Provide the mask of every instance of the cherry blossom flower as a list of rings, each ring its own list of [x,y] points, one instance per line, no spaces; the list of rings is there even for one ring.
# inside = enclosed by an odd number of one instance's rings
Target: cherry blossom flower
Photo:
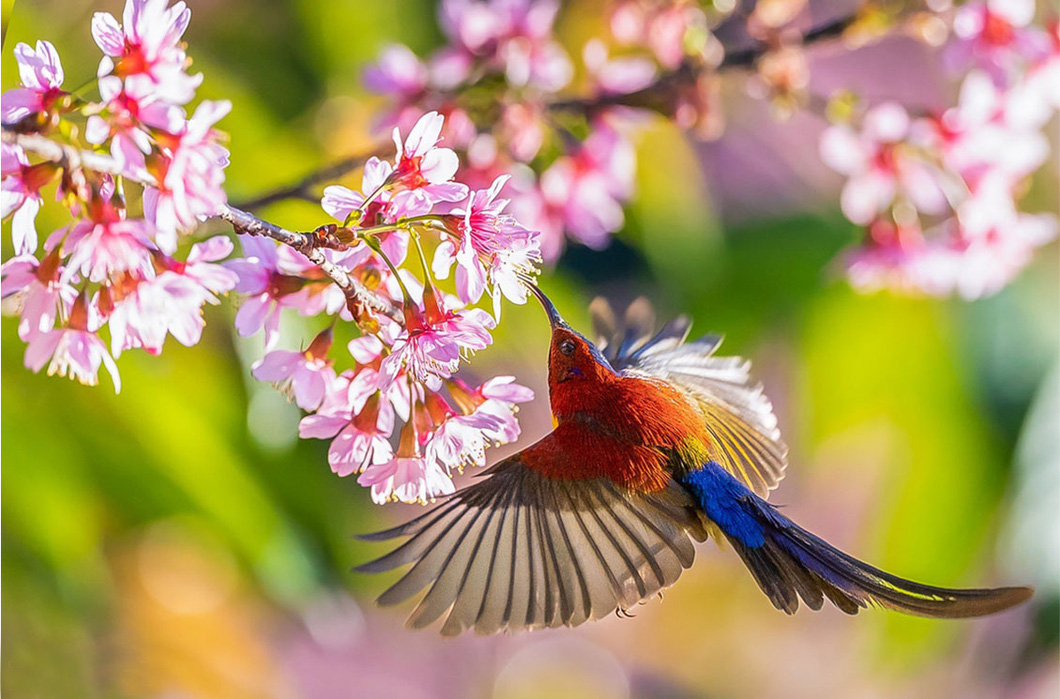
[[[413,190],[421,190],[434,201],[457,202],[467,196],[467,185],[451,181],[459,166],[459,161],[455,152],[448,148],[436,147],[440,140],[445,117],[433,111],[421,116],[403,143],[397,127],[392,134],[397,151],[394,167],[386,180],[390,184]]]
[[[1,185],[2,195],[0,202],[0,218],[12,217],[12,240],[16,255],[34,253],[37,248],[37,236],[35,220],[42,203],[40,189],[55,177],[59,169],[56,164],[48,162],[31,165],[20,147],[2,143],[0,154],[0,168],[3,178]]]
[[[491,0],[487,2],[476,0],[445,0],[438,9],[441,28],[461,49],[474,57],[481,57],[501,70],[510,84],[521,87],[530,85],[546,92],[554,92],[563,88],[570,80],[574,70],[565,52],[552,38],[552,28],[560,4],[552,0]]]
[[[346,476],[364,471],[366,467],[389,461],[394,455],[389,439],[394,423],[394,412],[389,402],[382,399],[379,392],[373,393],[361,407],[355,410],[341,389],[350,382],[347,376],[337,378],[334,388],[318,413],[304,417],[299,424],[299,435],[303,438],[334,439],[329,447],[328,458],[333,472],[340,476]]]
[[[987,0],[966,3],[960,6],[953,22],[953,32],[957,39],[948,51],[947,59],[953,66],[962,66],[972,63],[987,71],[999,86],[1006,86],[1015,70],[1027,62],[1042,57],[1048,50],[1048,38],[1042,31],[1028,26],[1035,15],[1035,0]]]
[[[1057,223],[1054,216],[1042,214],[1019,214],[1015,220],[1003,229],[994,229],[976,237],[955,236],[938,250],[939,265],[948,265],[949,276],[947,293],[956,293],[968,300],[994,295],[1007,285],[1032,259],[1034,249],[1057,238]]]
[[[165,260],[165,267],[174,273],[186,276],[201,286],[207,291],[216,294],[226,293],[234,288],[238,280],[238,276],[234,271],[215,263],[228,257],[233,252],[233,242],[222,234],[192,245],[186,258],[183,262],[169,258]]]
[[[9,90],[2,95],[2,108],[0,108],[0,119],[6,125],[15,124],[32,115],[49,111],[57,99],[65,94],[61,89],[64,77],[63,70],[58,54],[50,42],[41,40],[36,43],[36,49],[24,43],[19,43],[14,51],[18,66],[22,87]]]
[[[109,371],[116,393],[120,392],[120,377],[116,364],[107,352],[104,342],[95,332],[99,324],[99,319],[94,317],[83,293],[73,303],[66,326],[34,334],[30,338],[24,361],[26,368],[37,373],[48,363],[48,375],[66,376],[85,385],[96,385],[101,363]]]
[[[182,1],[168,8],[169,0],[127,0],[121,25],[110,13],[95,12],[92,22],[92,36],[105,55],[99,66],[98,75],[102,77],[112,73],[122,79],[133,75],[146,75],[154,83],[157,94],[166,101],[175,104],[184,104],[190,101],[202,80],[201,73],[191,77],[185,73],[187,57],[180,41],[189,22],[191,12]]]
[[[416,380],[424,383],[430,388],[438,388],[441,378],[446,378],[456,371],[462,354],[483,349],[492,342],[489,330],[495,326],[495,320],[486,312],[480,309],[447,310],[444,299],[438,300],[432,288],[428,287],[424,292],[422,309],[410,302],[405,307],[406,321],[404,330],[394,342],[389,355],[383,359],[380,369],[379,388],[385,389],[391,386],[400,370],[404,369]]]
[[[402,429],[398,452],[390,459],[368,465],[358,479],[358,484],[371,487],[371,499],[379,505],[394,501],[426,504],[440,495],[452,493],[456,490],[450,477],[437,461],[424,458],[421,453],[415,429],[412,422],[407,422]]]
[[[634,92],[647,86],[655,80],[657,73],[655,66],[650,60],[639,57],[610,58],[605,44],[597,38],[587,42],[583,50],[583,60],[600,94],[622,94]]]
[[[186,346],[192,346],[200,340],[205,323],[201,316],[201,308],[204,301],[218,302],[212,295],[205,295],[202,287],[188,278],[169,271],[164,271],[155,276],[145,278],[134,275],[124,275],[102,291],[99,304],[105,312],[111,335],[111,352],[116,358],[126,349],[141,348],[155,356],[161,352],[167,334],[172,334],[177,341]]]
[[[894,203],[896,197],[901,197],[924,214],[940,214],[946,210],[947,200],[932,170],[903,145],[910,131],[910,121],[905,109],[896,103],[888,102],[873,107],[866,113],[862,130],[858,133],[848,126],[832,126],[824,132],[820,143],[821,157],[831,168],[849,177],[841,195],[840,205],[847,218],[860,225],[867,225]]]
[[[389,44],[382,49],[376,63],[368,66],[363,73],[363,85],[370,91],[391,97],[395,105],[380,116],[378,124],[390,128],[397,126],[411,125],[423,111],[414,104],[423,97],[428,84],[429,75],[427,66],[406,46],[398,44]]]
[[[465,207],[454,209],[456,243],[448,236],[436,250],[433,266],[434,275],[442,279],[448,278],[453,262],[457,262],[456,281],[459,298],[467,304],[479,301],[488,283],[493,288],[495,316],[499,315],[501,295],[518,304],[526,302],[526,289],[519,276],[531,275],[541,261],[540,246],[537,233],[524,228],[512,215],[503,213],[509,200],[496,198],[509,177],[501,176],[486,190],[479,190],[472,193]]]
[[[158,231],[157,243],[165,252],[172,253],[176,246],[177,231],[191,230],[207,217],[216,214],[227,200],[223,186],[225,178],[224,169],[228,164],[228,151],[218,143],[218,132],[212,127],[231,110],[231,103],[227,101],[203,101],[180,132],[169,134],[166,143],[170,159],[156,159],[151,168],[156,176],[157,187],[148,187],[144,193],[145,216],[154,223]]]
[[[947,169],[959,174],[974,187],[976,182],[985,177],[1002,176],[1012,184],[1037,169],[1048,157],[1049,142],[1038,130],[1049,117],[1049,112],[1030,108],[1024,100],[1010,101],[1008,94],[997,89],[989,77],[981,71],[973,71],[963,80],[957,105],[944,113],[940,119],[930,122],[932,131],[926,145],[940,150],[942,161]]]
[[[355,212],[359,213],[359,226],[374,226],[397,223],[400,219],[426,214],[432,210],[433,202],[423,190],[388,191],[385,186],[393,171],[389,163],[374,157],[365,162],[362,184],[363,194],[339,185],[330,185],[324,189],[321,205],[326,212],[337,220],[344,222]],[[409,235],[407,230],[399,229],[375,234],[382,251],[394,265],[399,265],[407,258]]]
[[[105,76],[98,81],[101,100],[107,104],[105,116],[92,114],[86,122],[85,137],[88,142],[99,145],[111,141],[111,154],[129,176],[139,176],[146,168],[145,155],[151,152],[152,138],[145,127],[152,127],[176,134],[183,128],[184,118],[182,110],[159,99],[153,83],[145,75],[135,75],[123,80],[115,76]]]
[[[52,329],[59,314],[68,313],[77,293],[74,287],[62,281],[61,249],[56,247],[39,261],[32,255],[20,255],[7,260],[0,268],[2,279],[0,283],[0,297],[6,298],[19,294],[21,309],[18,328],[19,338],[26,342],[35,335]]]
[[[635,155],[631,144],[612,127],[604,124],[599,123],[575,154],[558,158],[540,177],[540,189],[544,202],[561,216],[568,233],[575,239],[592,248],[599,249],[606,245],[612,232],[621,228],[625,221],[621,203],[632,194],[632,176],[635,169]]]
[[[283,392],[293,396],[297,405],[301,408],[308,411],[316,410],[323,401],[329,385],[336,377],[331,361],[326,357],[331,344],[333,335],[330,327],[318,335],[306,349],[300,352],[280,350],[273,350],[256,362],[252,368],[252,375],[259,380],[277,384]]]
[[[398,44],[388,44],[381,52],[377,63],[368,67],[364,72],[363,81],[366,88],[375,92],[393,96],[410,101],[418,96],[426,86],[428,77],[427,70],[422,62],[408,47]]]
[[[313,299],[307,287],[307,280],[299,274],[305,272],[313,265],[286,246],[279,247],[271,241],[245,235],[240,237],[245,258],[230,260],[224,266],[237,274],[238,278],[234,291],[247,295],[236,314],[235,326],[241,336],[251,336],[264,328],[266,349],[272,349],[278,339],[280,311],[283,307],[294,308],[307,315],[314,315],[324,309],[321,304]]]
[[[465,413],[459,414],[449,408],[426,446],[426,454],[448,470],[452,468],[480,467],[485,465],[485,449],[491,444],[505,444],[516,440],[520,432],[518,424],[514,417],[516,403],[527,402],[533,399],[533,391],[514,382],[514,376],[500,376],[488,381],[476,389],[471,389],[462,382],[454,379],[447,382],[452,396]]]
[[[96,210],[90,219],[77,222],[69,229],[65,245],[72,251],[64,273],[67,280],[76,271],[91,282],[100,282],[123,273],[134,273],[146,278],[154,275],[151,255],[153,227],[144,219],[120,219],[111,207],[105,206]]]

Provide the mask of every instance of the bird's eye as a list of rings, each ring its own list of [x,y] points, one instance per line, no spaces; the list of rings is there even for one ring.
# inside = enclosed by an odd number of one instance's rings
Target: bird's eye
[[[564,339],[559,344],[559,348],[561,353],[566,356],[573,356],[575,349],[575,345],[572,340]]]

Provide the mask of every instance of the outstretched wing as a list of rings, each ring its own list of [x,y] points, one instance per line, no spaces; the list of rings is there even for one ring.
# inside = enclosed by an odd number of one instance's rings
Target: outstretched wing
[[[692,564],[695,552],[692,538],[702,542],[707,536],[688,493],[674,481],[661,492],[632,495],[606,479],[564,480],[545,477],[525,465],[517,454],[493,468],[491,476],[454,494],[426,514],[393,529],[362,537],[371,541],[406,536],[410,538],[387,555],[358,567],[359,572],[381,572],[413,563],[403,577],[381,595],[378,601],[383,606],[395,605],[430,587],[407,620],[409,628],[422,628],[444,616],[443,635],[455,635],[469,628],[483,635],[501,631],[577,625],[636,605],[675,583],[682,572]]]
[[[649,376],[667,381],[679,387],[700,406],[712,438],[712,458],[762,498],[780,483],[787,464],[787,448],[781,438],[772,406],[761,385],[750,376],[750,361],[738,357],[714,357],[722,339],[719,335],[709,335],[686,343],[691,324],[687,317],[677,317],[655,333],[655,315],[646,299],[639,298],[628,307],[622,320],[618,320],[606,300],[597,297],[590,307],[600,349],[616,371]]]

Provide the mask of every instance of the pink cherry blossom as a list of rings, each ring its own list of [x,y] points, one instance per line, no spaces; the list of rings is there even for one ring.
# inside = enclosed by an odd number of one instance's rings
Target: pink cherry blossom
[[[12,240],[16,255],[34,253],[37,248],[37,236],[35,220],[42,203],[40,189],[56,175],[58,171],[56,164],[48,162],[31,165],[20,147],[8,144],[2,144],[0,152],[0,168],[3,178],[1,185],[2,195],[0,202],[0,217],[5,218],[12,215]]]
[[[159,99],[153,83],[145,75],[135,75],[123,80],[115,76],[105,76],[98,81],[101,100],[107,104],[105,116],[91,115],[86,122],[85,137],[89,143],[102,144],[111,140],[111,154],[128,175],[143,177],[146,166],[145,155],[151,152],[152,140],[147,128],[152,127],[176,134],[183,128],[184,120],[182,109]]]
[[[976,182],[985,177],[1002,176],[1012,184],[1034,171],[1048,158],[1049,142],[1039,130],[1049,116],[1049,112],[1031,109],[1024,100],[1010,101],[1008,94],[999,90],[985,73],[973,71],[963,80],[957,105],[944,113],[941,118],[932,122],[926,144],[941,151],[942,161],[947,169],[959,174],[974,187]]]
[[[319,297],[314,298],[307,286],[307,280],[301,275],[313,267],[306,259],[286,246],[279,246],[270,240],[244,235],[240,237],[245,258],[226,261],[225,267],[238,275],[235,291],[247,295],[236,314],[235,326],[241,336],[251,336],[264,328],[266,348],[271,350],[278,338],[281,307],[295,308],[305,315],[314,315],[324,309]]]
[[[1057,223],[1054,216],[1042,214],[1019,214],[1015,221],[1003,229],[997,229],[976,237],[954,236],[939,252],[940,264],[949,266],[949,293],[956,292],[968,301],[995,294],[1003,288],[1032,260],[1035,249],[1057,238]]]
[[[559,158],[540,177],[540,190],[545,204],[558,213],[571,237],[594,249],[600,249],[608,243],[611,233],[621,228],[625,221],[621,203],[632,194],[632,177],[635,170],[635,155],[631,144],[613,127],[600,122],[575,154]]]
[[[476,389],[470,389],[457,379],[449,381],[450,392],[466,413],[459,414],[449,409],[440,424],[430,438],[425,449],[427,457],[435,460],[448,471],[453,468],[478,467],[485,465],[485,449],[492,444],[507,444],[518,438],[520,431],[514,416],[516,403],[532,400],[533,392],[529,389],[514,383],[514,377],[506,376],[492,379]]]
[[[134,75],[146,75],[153,82],[160,97],[173,104],[184,104],[190,101],[202,78],[201,74],[190,76],[185,73],[186,56],[181,39],[190,19],[191,12],[182,1],[168,8],[169,0],[127,0],[121,24],[109,13],[96,12],[92,21],[92,36],[105,55],[99,66],[98,75],[102,77],[112,73],[122,78]]]
[[[547,92],[554,92],[563,88],[573,76],[573,69],[567,56],[559,44],[552,40],[552,28],[560,4],[552,0],[445,0],[438,9],[441,28],[461,50],[504,73],[506,79],[510,84],[520,87],[531,86]]]
[[[422,456],[414,424],[408,421],[402,429],[398,451],[392,458],[368,465],[358,479],[358,484],[371,488],[371,497],[378,505],[393,501],[425,504],[435,499],[438,495],[449,494],[455,491],[451,478],[443,467],[435,459],[427,459]]]
[[[116,358],[125,350],[139,347],[156,356],[161,352],[167,334],[172,334],[177,341],[186,346],[198,344],[205,324],[201,309],[204,302],[217,303],[217,299],[188,277],[166,270],[155,276],[144,278],[128,277],[118,283],[121,288],[120,296],[109,300],[112,307],[107,317],[111,335],[111,351]]]
[[[393,451],[389,441],[394,425],[394,412],[389,402],[382,399],[377,391],[356,411],[350,403],[325,402],[318,413],[304,417],[299,426],[299,433],[302,438],[312,438],[325,439],[334,437],[328,453],[329,462],[333,471],[341,477],[361,472],[375,464],[387,462],[393,457]],[[345,377],[338,377],[336,391],[329,395],[342,396],[341,386],[350,380]]]
[[[825,131],[820,142],[821,157],[831,168],[849,177],[841,195],[841,208],[849,220],[860,225],[867,225],[895,202],[896,196],[906,200],[919,211],[928,214],[940,214],[946,210],[947,200],[934,172],[904,144],[910,132],[910,121],[905,109],[896,103],[888,102],[873,107],[866,113],[860,134],[848,126],[833,126]]]
[[[159,247],[171,254],[176,246],[176,233],[193,229],[204,219],[217,213],[227,200],[224,188],[224,169],[228,164],[228,151],[218,143],[218,132],[212,127],[231,110],[231,103],[227,101],[203,101],[180,132],[171,134],[167,141],[168,160],[163,159],[158,165],[157,186],[147,188],[144,193],[145,216],[157,226]]]
[[[83,294],[74,301],[66,326],[34,334],[29,340],[24,361],[26,368],[37,373],[48,363],[48,375],[66,376],[85,385],[97,385],[100,364],[106,367],[111,377],[116,393],[120,391],[120,377],[116,364],[107,352],[104,342],[95,332],[99,322],[92,314]]]
[[[53,45],[47,41],[39,40],[35,49],[24,43],[19,43],[14,49],[22,87],[3,92],[0,118],[5,125],[17,123],[30,116],[50,110],[56,100],[65,93],[60,89],[64,78],[63,69],[58,55]]]
[[[70,228],[66,240],[66,245],[72,253],[67,262],[65,276],[67,281],[75,271],[92,282],[102,282],[123,273],[134,273],[146,278],[154,275],[151,257],[153,227],[144,219],[123,220],[110,213],[105,213],[92,219],[79,221]]]
[[[439,378],[446,378],[456,371],[462,354],[483,349],[493,341],[489,330],[495,326],[495,320],[486,312],[480,309],[446,310],[445,300],[437,301],[429,288],[424,294],[424,310],[411,305],[406,306],[406,327],[394,342],[390,353],[381,363],[379,385],[382,390],[390,387],[403,368],[413,378],[435,389],[440,383]]]
[[[366,88],[374,92],[391,96],[404,103],[410,102],[420,96],[427,85],[428,74],[426,66],[422,62],[408,47],[398,44],[389,44],[383,48],[376,63],[365,69],[363,76],[363,82]]]
[[[953,30],[956,40],[948,51],[947,60],[956,67],[963,67],[971,63],[987,71],[999,86],[1006,86],[1014,72],[1029,61],[1037,60],[1048,51],[1048,38],[1041,30],[1028,26],[1035,15],[1035,0],[987,0],[966,3],[960,6],[953,21]]]
[[[381,504],[397,501],[413,504],[427,504],[433,501],[439,496],[454,493],[455,489],[451,478],[436,461],[426,459],[422,456],[410,457],[396,456],[385,462],[369,465],[358,478],[358,484],[371,487],[371,496],[374,503]]]
[[[509,200],[496,198],[509,177],[501,176],[496,179],[489,189],[473,192],[466,205],[453,210],[456,241],[448,236],[436,250],[433,267],[436,277],[444,279],[448,277],[454,260],[457,264],[456,281],[459,297],[466,303],[477,303],[488,284],[493,287],[495,317],[498,313],[501,295],[520,305],[526,301],[526,289],[519,277],[534,273],[541,260],[540,245],[537,234],[520,225],[512,215],[503,212]]]
[[[388,177],[388,183],[411,190],[420,189],[434,201],[456,202],[467,196],[467,186],[451,181],[459,166],[459,161],[455,152],[448,148],[436,147],[440,140],[445,117],[433,111],[421,116],[403,143],[399,131],[396,127],[392,135],[398,152],[393,170]]]
[[[215,294],[226,293],[234,288],[238,280],[238,276],[234,271],[216,263],[228,257],[233,251],[232,241],[223,234],[192,245],[184,262],[170,259],[166,261],[167,268],[177,274],[185,275],[200,285],[206,290]]]
[[[363,194],[339,185],[332,185],[325,188],[321,206],[330,215],[343,223],[355,212],[359,212],[359,226],[375,226],[396,223],[404,218],[426,214],[432,210],[433,202],[426,192],[419,189],[394,192],[384,188],[393,170],[391,164],[374,157],[366,161],[362,183]],[[407,257],[409,238],[408,231],[401,229],[376,233],[381,250],[394,265],[400,265]]]
[[[18,294],[20,298],[21,313],[19,318],[18,333],[21,340],[28,341],[35,335],[52,329],[59,314],[67,314],[78,293],[74,287],[62,281],[62,271],[60,248],[55,248],[39,261],[33,255],[20,255],[7,260],[1,267],[0,297],[5,298]]]
[[[626,94],[645,88],[655,80],[657,73],[655,66],[650,60],[638,57],[610,58],[605,44],[597,38],[587,42],[583,50],[583,60],[587,69],[592,76],[599,94]]]
[[[299,352],[279,350],[273,350],[255,363],[252,369],[252,375],[259,380],[272,382],[280,386],[282,391],[293,396],[297,405],[307,411],[316,410],[324,400],[328,387],[336,378],[331,362],[326,356],[332,340],[332,330],[328,328],[317,336],[304,351]]]

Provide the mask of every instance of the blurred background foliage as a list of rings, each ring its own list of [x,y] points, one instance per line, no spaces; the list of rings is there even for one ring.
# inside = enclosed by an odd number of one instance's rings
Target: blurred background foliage
[[[890,571],[942,585],[1037,584],[1032,604],[999,617],[972,622],[929,621],[873,611],[851,619],[833,610],[787,618],[773,610],[732,553],[703,546],[700,563],[660,602],[645,605],[632,620],[609,619],[571,632],[450,641],[401,629],[402,610],[378,611],[369,602],[388,581],[351,574],[348,568],[378,551],[350,537],[416,513],[415,507],[373,507],[365,490],[328,472],[325,442],[297,440],[298,410],[248,375],[262,340],[233,337],[233,299],[209,311],[205,340],[190,350],[170,342],[159,358],[131,351],[121,357],[122,395],[26,372],[13,319],[2,324],[2,691],[9,697],[151,696],[626,697],[1055,697],[1059,688],[1057,655],[1060,528],[1060,319],[1057,246],[1053,243],[1013,285],[994,298],[974,303],[853,293],[830,263],[858,234],[833,210],[837,183],[813,164],[773,181],[757,214],[731,213],[716,192],[724,143],[694,148],[668,123],[653,120],[638,137],[637,188],[625,229],[606,252],[573,247],[541,282],[574,325],[588,328],[587,301],[601,292],[623,303],[643,293],[665,314],[690,313],[698,330],[725,332],[727,352],[750,355],[776,404],[792,454],[792,467],[774,499],[803,524]],[[359,87],[359,70],[389,40],[426,51],[440,42],[431,1],[194,0],[188,51],[206,77],[201,97],[231,99],[229,193],[233,202],[293,181],[319,165],[372,147],[374,102]],[[47,37],[60,49],[70,86],[91,78],[99,55],[88,31],[92,11],[121,12],[119,0],[4,0],[3,89],[14,86],[14,43]],[[544,380],[547,333],[538,308],[508,307],[492,348],[476,357],[472,371],[514,374],[537,391],[540,400],[523,411],[524,445],[549,429]],[[757,167],[770,170],[790,138],[813,142],[821,125],[797,120],[762,131]],[[558,31],[575,56],[584,38],[603,31],[600,14],[588,0],[563,8]],[[314,204],[292,200],[265,209],[262,216],[291,228],[310,229],[326,218]],[[1053,160],[1034,182],[1029,209],[1057,210],[1057,166]],[[298,347],[317,331],[302,318],[285,318],[284,345]],[[65,224],[55,209],[37,219],[45,231]],[[774,206],[777,187],[799,204]],[[875,47],[863,62],[885,62],[887,53]],[[756,109],[736,101],[729,111]]]

